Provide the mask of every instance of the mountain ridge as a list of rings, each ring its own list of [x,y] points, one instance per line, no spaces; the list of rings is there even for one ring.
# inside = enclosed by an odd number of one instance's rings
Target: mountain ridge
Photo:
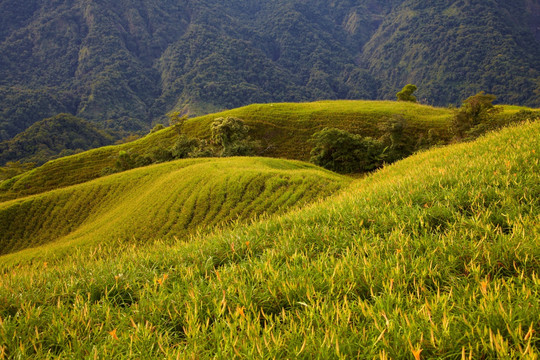
[[[137,0],[119,2],[70,0],[18,3],[14,0],[6,0],[0,6],[0,85],[0,140],[9,139],[39,120],[65,112],[99,123],[108,128],[136,131],[147,130],[152,123],[166,121],[165,114],[171,110],[197,115],[254,103],[309,101],[323,99],[392,99],[400,88],[410,81],[419,86],[419,99],[426,103],[437,105],[459,104],[465,98],[481,90],[494,93],[501,102],[538,107],[540,100],[540,30],[533,25],[540,14],[540,1],[530,0],[508,4],[500,0],[493,0],[483,3],[460,1],[450,4],[438,1],[427,4],[416,0],[308,1],[285,0],[206,2]]]

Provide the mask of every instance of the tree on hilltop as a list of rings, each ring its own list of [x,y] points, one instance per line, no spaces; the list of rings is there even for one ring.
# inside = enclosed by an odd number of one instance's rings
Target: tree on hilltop
[[[257,141],[252,141],[248,134],[249,128],[244,122],[243,120],[233,117],[221,117],[215,119],[211,125],[211,138],[213,143],[221,148],[219,155],[223,157],[232,156],[246,156],[253,155],[256,149],[259,145]]]
[[[486,94],[483,90],[475,95],[470,97],[463,101],[461,108],[455,113],[451,126],[453,133],[459,138],[467,137],[467,135],[473,135],[476,129],[489,127],[489,124],[495,114],[501,111],[493,105],[493,101],[497,98],[492,94]]]
[[[417,86],[416,86],[412,84],[407,84],[401,91],[396,94],[398,101],[403,101],[412,102],[416,103],[417,101],[416,97],[412,94],[417,90]]]

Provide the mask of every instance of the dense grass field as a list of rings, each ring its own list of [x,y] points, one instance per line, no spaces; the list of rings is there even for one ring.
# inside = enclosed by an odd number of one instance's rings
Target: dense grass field
[[[407,120],[408,124],[405,131],[420,143],[427,140],[445,143],[449,141],[448,125],[452,115],[452,110],[404,102],[386,101],[322,101],[310,103],[292,103],[256,104],[223,112],[190,119],[184,124],[183,131],[189,135],[205,139],[210,138],[210,124],[218,117],[234,116],[243,119],[251,128],[250,137],[261,142],[261,156],[303,160],[308,160],[312,145],[308,141],[312,134],[326,127],[336,127],[367,136],[378,136],[382,133],[377,124],[398,114]],[[174,128],[169,127],[132,142],[120,145],[104,147],[79,154],[51,161],[40,167],[12,179],[0,183],[0,202],[88,181],[100,177],[104,168],[113,166],[120,151],[127,151],[133,154],[149,154],[158,148],[168,149],[173,146],[178,135]],[[508,111],[513,113],[515,108]]]
[[[102,178],[86,183],[0,204],[0,256],[29,248],[35,248],[22,253],[15,254],[10,258],[17,262],[24,258],[45,257],[47,253],[57,253],[59,248],[69,252],[75,247],[95,245],[111,246],[120,242],[143,243],[158,239],[166,240],[175,237],[182,237],[199,232],[207,232],[215,228],[256,219],[260,216],[283,212],[293,206],[299,206],[318,198],[330,195],[349,183],[349,179],[303,162],[263,158],[245,158],[223,159],[210,158],[180,160],[137,169]]]
[[[149,358],[164,359],[258,358],[341,359],[351,358],[404,359],[469,359],[538,358],[540,351],[540,121],[509,128],[471,142],[423,152],[360,179],[328,200],[231,230],[145,246],[123,242],[112,248],[75,250],[58,261],[35,261],[6,269],[0,277],[0,358]]]

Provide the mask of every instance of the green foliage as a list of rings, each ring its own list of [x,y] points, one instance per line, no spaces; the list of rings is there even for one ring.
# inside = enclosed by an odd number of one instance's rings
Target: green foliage
[[[318,165],[333,171],[345,173],[350,173],[365,172],[376,168],[381,165],[380,155],[383,148],[380,143],[368,137],[352,134],[346,131],[334,128],[326,128],[312,135],[311,141],[314,146],[311,152],[312,157],[310,161]]]
[[[215,119],[210,128],[212,136],[212,141],[218,145],[224,148],[229,146],[234,143],[245,140],[248,136],[249,129],[244,123],[241,119],[230,117],[226,118],[219,118]]]
[[[173,112],[169,114],[168,115],[169,121],[169,125],[174,127],[180,132],[182,131],[184,123],[188,119],[187,115],[182,115],[178,112]]]
[[[104,128],[143,133],[150,131],[150,124],[167,120],[165,114],[172,111],[192,115],[205,114],[248,104],[325,99],[393,99],[403,84],[414,83],[422,90],[418,97],[423,102],[445,106],[449,103],[458,104],[462,99],[483,89],[495,94],[502,102],[539,106],[540,58],[536,11],[529,1],[511,2],[500,0],[443,2],[407,1],[339,0],[327,2],[319,0],[262,0],[256,3],[236,0],[193,2],[134,0],[103,4],[70,2],[58,7],[53,0],[33,1],[27,6],[14,4],[14,0],[6,0],[0,6],[0,13],[4,14],[0,34],[0,140],[7,140],[44,118],[67,112],[101,124]]]
[[[99,176],[104,176],[133,169],[150,165],[155,163],[159,163],[171,161],[175,159],[173,151],[159,147],[154,149],[147,155],[141,155],[123,150],[119,152],[113,167],[104,167]]]
[[[475,95],[468,98],[464,101],[462,107],[456,112],[451,124],[452,130],[456,137],[463,138],[478,132],[479,128],[485,131],[490,128],[490,122],[495,121],[493,116],[502,110],[494,107],[493,102],[496,98],[496,96],[491,94],[486,94],[482,91]]]
[[[216,154],[208,141],[203,139],[203,140],[198,141],[198,146],[197,146],[189,153],[189,157],[195,158],[216,157]]]
[[[540,35],[534,28],[538,25],[537,9],[532,7],[529,2],[511,2],[500,0],[472,1],[433,1],[410,0],[400,2],[386,15],[375,33],[364,46],[361,59],[366,62],[370,74],[376,76],[380,83],[377,98],[392,99],[404,83],[415,83],[420,89],[418,97],[421,102],[443,106],[450,104],[459,105],[465,98],[482,90],[495,94],[502,103],[527,105],[536,107],[540,106],[540,94],[537,90],[540,79]]]
[[[166,127],[162,124],[156,124],[152,129],[150,132],[151,133],[153,133],[161,130],[165,128]]]
[[[412,153],[419,148],[418,143],[422,140],[416,139],[408,133],[409,123],[407,119],[400,115],[394,115],[394,116],[382,120],[378,126],[383,133],[379,140],[385,147],[384,153],[381,155],[386,163],[391,163],[404,158],[412,154]],[[436,144],[435,139],[428,139],[429,144],[428,147]]]
[[[200,147],[201,141],[195,138],[191,138],[184,134],[180,134],[176,142],[171,151],[172,155],[175,159],[181,159],[191,157],[197,157],[191,155],[194,151]]]
[[[124,171],[148,165],[152,163],[152,159],[148,157],[139,155],[137,154],[133,154],[127,151],[120,151],[117,158],[116,163],[116,171]],[[157,150],[157,151],[159,155],[159,150]]]
[[[396,94],[397,98],[398,101],[402,101],[413,102],[413,103],[417,102],[416,96],[412,95],[417,89],[416,85],[408,84],[401,91]]]
[[[112,144],[115,138],[110,134],[98,128],[93,124],[81,119],[68,114],[59,114],[59,115],[37,122],[26,130],[18,135],[14,138],[0,143],[0,165],[10,161],[34,162],[40,165],[47,161],[58,157],[70,155],[94,148]]]
[[[77,109],[76,100],[73,93],[69,91],[60,91],[51,88],[40,86],[25,89],[18,86],[13,87],[5,86],[5,82],[0,84],[0,142],[8,140],[27,129],[33,124],[61,113],[76,113]],[[0,77],[6,73],[7,69],[2,67],[3,63],[0,59]],[[24,67],[26,63],[22,63],[18,65]]]
[[[72,247],[66,257],[56,261],[49,254],[33,262],[8,267],[6,257],[0,258],[7,265],[0,277],[0,347],[7,358],[157,358],[204,359],[227,358],[347,359],[351,358],[382,359],[444,358],[499,359],[536,359],[539,354],[537,324],[540,317],[539,291],[540,251],[538,164],[540,122],[509,128],[476,141],[423,152],[359,180],[336,196],[285,215],[209,235],[179,238],[179,242],[137,246],[131,237],[127,244],[85,248]],[[241,159],[216,159],[226,171],[228,164]],[[273,186],[279,186],[281,180],[274,178]],[[111,183],[103,183],[106,193]],[[113,176],[96,182],[112,181]]]
[[[220,148],[218,154],[223,157],[238,156],[244,156],[253,155],[257,146],[256,142],[252,141],[248,134],[249,128],[241,119],[233,117],[221,117],[215,119],[210,126],[212,142]]]

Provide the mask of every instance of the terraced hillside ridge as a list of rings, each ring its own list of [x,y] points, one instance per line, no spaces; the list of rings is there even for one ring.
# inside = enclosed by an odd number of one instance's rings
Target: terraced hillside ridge
[[[212,159],[182,160],[141,168],[78,185],[0,204],[0,255],[45,245],[69,247],[84,244],[99,244],[108,245],[118,242],[131,242],[144,243],[156,239],[181,238],[196,232],[203,232],[233,222],[243,222],[263,215],[282,212],[291,207],[303,204],[333,193],[350,181],[345,178],[303,162],[260,158],[236,158],[232,159]],[[44,251],[38,247],[35,252]]]
[[[411,103],[388,101],[325,101],[309,103],[256,104],[215,114],[189,119],[184,126],[184,131],[189,135],[208,139],[210,135],[210,124],[215,118],[230,116],[241,118],[251,127],[250,136],[262,143],[262,156],[303,160],[307,160],[312,146],[308,141],[312,134],[326,127],[335,127],[366,136],[379,136],[383,132],[377,125],[395,116],[401,116],[408,122],[403,131],[418,148],[434,144],[447,143],[451,137],[447,130],[452,117],[452,110],[445,108],[439,108]],[[170,127],[130,143],[91,150],[80,154],[55,160],[20,176],[0,183],[0,201],[39,193],[57,188],[84,182],[101,176],[103,169],[114,164],[120,151],[127,151],[134,154],[149,154],[159,148],[169,148],[173,146],[178,135],[174,128]],[[503,106],[504,111],[498,116],[509,116],[527,108],[514,106]]]
[[[113,255],[76,253],[56,264],[39,262],[14,268],[0,276],[0,348],[7,357],[35,358],[134,357],[182,359],[243,358],[396,358],[531,358],[539,357],[540,336],[537,330],[540,316],[540,224],[540,121],[506,129],[473,142],[427,151],[383,169],[349,187],[342,194],[289,214],[181,244],[140,247],[127,246],[116,248]]]

